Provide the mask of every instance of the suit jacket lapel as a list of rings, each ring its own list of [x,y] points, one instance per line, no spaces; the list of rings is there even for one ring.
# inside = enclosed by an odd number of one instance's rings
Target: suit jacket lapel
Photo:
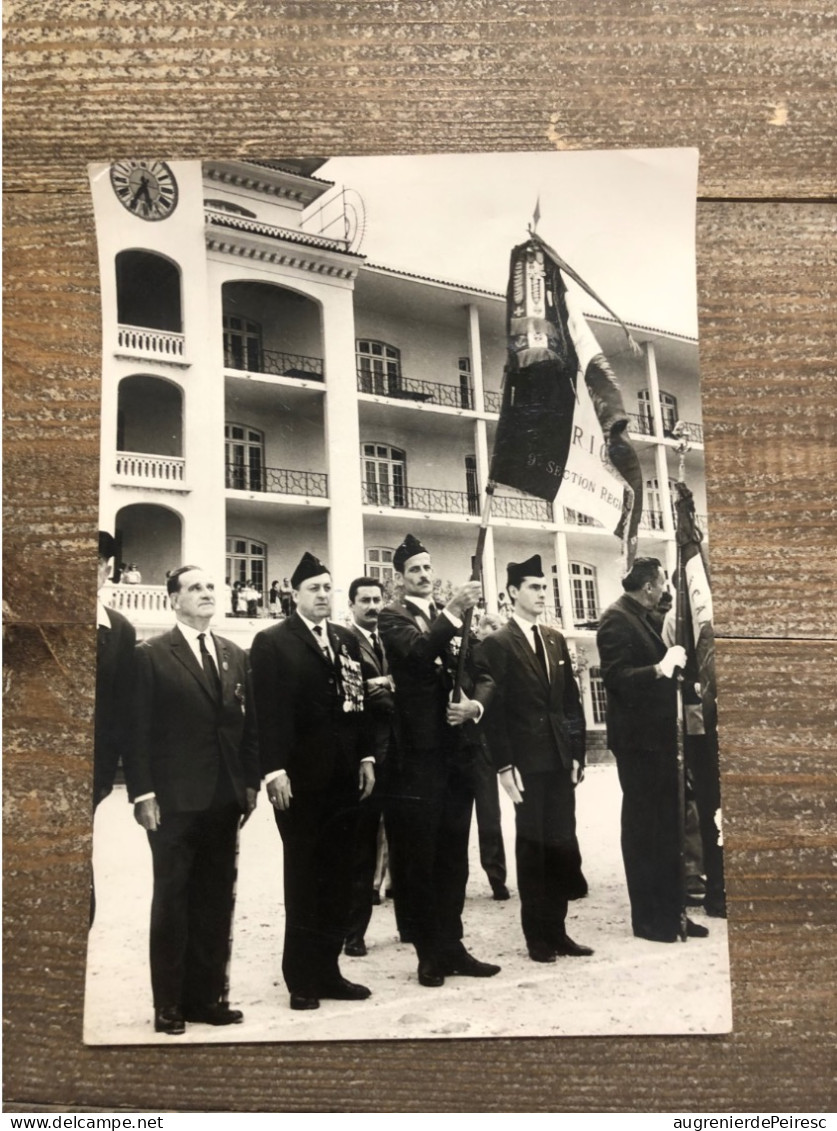
[[[175,627],[171,635],[171,642],[172,654],[197,681],[201,688],[214,705],[215,697],[207,682],[206,676],[202,667],[198,662],[179,628]]]
[[[530,672],[536,676],[546,690],[549,686],[547,678],[541,667],[534,650],[525,638],[522,630],[515,620],[509,620],[509,629],[511,637],[520,657],[529,668]]]
[[[290,628],[319,659],[323,663],[330,666],[328,657],[313,635],[311,631],[295,612],[287,622]],[[327,629],[328,638],[336,657],[335,644],[331,632]]]
[[[625,612],[632,617],[636,625],[642,632],[655,651],[659,651],[660,646],[664,646],[662,639],[654,630],[641,608],[632,598],[625,596],[620,601]]]
[[[407,598],[402,603],[407,614],[413,621],[418,629],[425,634],[430,632],[430,622],[429,617],[424,614],[418,606],[411,604]]]

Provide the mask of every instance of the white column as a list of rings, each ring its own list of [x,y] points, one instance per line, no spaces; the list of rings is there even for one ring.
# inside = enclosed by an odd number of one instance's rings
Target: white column
[[[555,557],[560,594],[562,615],[561,620],[563,631],[570,632],[574,629],[572,591],[569,568],[569,556],[566,533],[559,531],[554,534]]]
[[[335,616],[346,608],[350,581],[364,572],[364,555],[358,405],[355,375],[355,342],[352,289],[335,289],[323,308],[323,338],[326,390],[324,410],[330,508],[328,526],[329,564],[333,578]]]
[[[467,307],[469,322],[468,328],[469,334],[469,349],[471,362],[472,378],[474,397],[474,405],[477,411],[484,411],[484,391],[480,334],[479,311],[475,305],[469,303]]]

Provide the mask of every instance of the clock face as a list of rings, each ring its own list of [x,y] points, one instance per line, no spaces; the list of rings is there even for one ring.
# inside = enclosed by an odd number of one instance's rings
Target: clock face
[[[115,163],[110,170],[111,183],[117,198],[128,211],[144,220],[153,221],[166,219],[175,209],[178,199],[178,186],[172,171],[165,162],[144,160],[127,160]]]

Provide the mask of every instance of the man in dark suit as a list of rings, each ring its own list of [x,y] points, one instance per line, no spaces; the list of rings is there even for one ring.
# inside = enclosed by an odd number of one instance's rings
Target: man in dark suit
[[[652,617],[667,583],[660,561],[655,558],[637,558],[622,583],[625,594],[604,611],[596,637],[607,698],[606,719],[608,744],[615,757],[622,791],[621,841],[634,936],[658,942],[673,942],[678,938],[682,898],[679,862],[676,669],[686,666],[685,650],[679,644],[666,648]],[[687,932],[690,937],[706,937],[707,929],[687,919]]]
[[[134,687],[134,655],[136,635],[133,625],[121,614],[103,604],[100,592],[110,578],[116,550],[115,540],[108,532],[98,531],[98,551],[97,650],[93,781],[93,811],[111,793],[120,759],[124,754],[131,736],[131,721],[130,712]],[[91,879],[90,926],[95,918],[95,889]]]
[[[538,554],[522,563],[509,563],[507,570],[507,592],[512,604],[511,618],[505,626],[484,640],[483,649],[497,686],[486,724],[501,783],[515,804],[517,877],[521,903],[521,922],[530,957],[537,962],[554,962],[557,956],[581,957],[592,955],[591,948],[575,943],[566,933],[565,923],[569,900],[583,897],[587,892],[576,835],[574,787],[582,780],[585,755],[585,728],[583,710],[565,639],[558,631],[537,624],[545,606],[547,586]]]
[[[361,667],[366,695],[365,709],[368,713],[375,757],[375,790],[360,805],[355,843],[352,899],[344,953],[354,957],[364,957],[367,952],[364,936],[372,915],[373,884],[378,857],[378,850],[382,821],[389,818],[385,809],[387,760],[392,738],[394,702],[394,684],[378,631],[378,620],[383,601],[381,580],[362,576],[352,581],[349,588],[349,605],[352,616],[350,630],[357,638],[360,648]]]
[[[100,597],[97,603],[97,662],[93,794],[94,809],[111,793],[119,761],[127,746],[131,732],[130,708],[133,694],[133,677],[136,634],[133,625],[121,614],[104,606]],[[116,550],[115,541],[108,532],[98,531],[98,588],[99,592],[110,578]]]
[[[321,999],[364,1000],[371,991],[342,977],[338,962],[346,932],[351,894],[352,853],[359,801],[368,797],[374,785],[374,755],[366,728],[364,688],[358,639],[347,630],[329,623],[333,588],[328,568],[307,551],[290,579],[296,610],[289,618],[255,635],[251,651],[263,775],[283,844],[284,864],[285,933],[282,967],[292,1010],[318,1009]]]
[[[403,587],[403,596],[386,607],[380,615],[380,630],[395,685],[396,750],[390,780],[393,814],[393,841],[390,846],[400,924],[417,951],[419,983],[436,988],[450,975],[485,977],[497,974],[501,967],[475,959],[463,945],[462,913],[468,874],[468,843],[473,796],[467,765],[472,753],[459,728],[478,722],[494,688],[491,676],[476,652],[479,643],[472,640],[462,700],[455,704],[449,702],[456,659],[461,644],[462,616],[480,599],[480,583],[469,582],[459,588],[441,612],[433,601],[433,570],[429,553],[412,534],[394,551],[393,566]]]
[[[137,820],[147,831],[152,853],[154,882],[151,916],[150,955],[156,1031],[176,1035],[184,1032],[184,1021],[217,1025],[240,1024],[244,1015],[224,1001],[233,907],[238,829],[255,807],[259,783],[258,750],[245,653],[235,644],[212,633],[209,626],[216,608],[215,581],[199,567],[185,565],[169,573],[166,590],[178,623],[173,630],[144,642],[136,651],[135,739],[125,761],[126,780]]]

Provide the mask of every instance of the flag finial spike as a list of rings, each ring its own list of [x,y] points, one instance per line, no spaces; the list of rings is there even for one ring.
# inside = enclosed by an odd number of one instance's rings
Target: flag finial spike
[[[540,197],[538,195],[533,213],[532,219],[528,226],[529,235],[534,236],[537,234],[537,228],[540,218],[541,213],[540,210]]]

